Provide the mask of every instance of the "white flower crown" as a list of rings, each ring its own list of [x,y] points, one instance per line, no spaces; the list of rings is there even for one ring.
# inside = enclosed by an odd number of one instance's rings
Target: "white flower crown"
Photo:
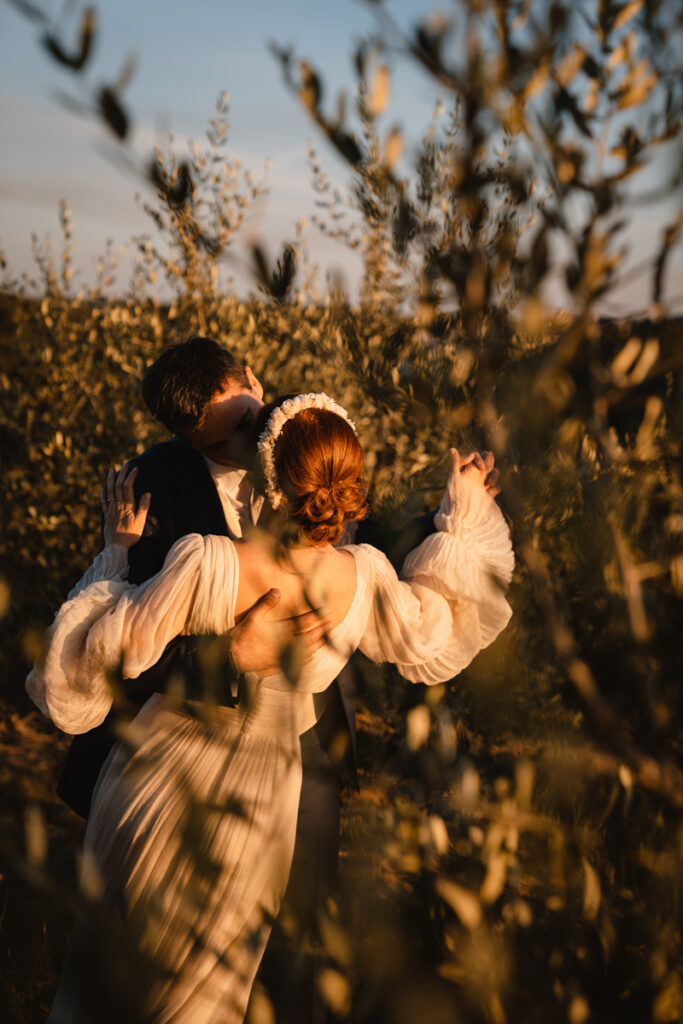
[[[344,409],[324,393],[309,393],[286,400],[272,412],[257,442],[257,448],[266,484],[266,493],[271,506],[275,509],[279,507],[285,497],[277,481],[274,457],[275,444],[286,422],[308,408],[323,409],[334,413],[344,419],[357,435],[355,426]]]

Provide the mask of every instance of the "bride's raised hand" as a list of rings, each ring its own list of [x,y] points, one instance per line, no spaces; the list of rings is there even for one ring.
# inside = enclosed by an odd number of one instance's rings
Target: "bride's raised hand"
[[[480,482],[491,496],[495,497],[500,491],[498,484],[500,474],[494,465],[494,456],[492,452],[488,451],[483,453],[475,452],[463,457],[459,457],[459,470],[464,476],[472,478]],[[456,450],[451,449],[451,453]]]
[[[493,454],[472,453],[462,457],[454,447],[449,450],[450,469],[445,492],[439,508],[439,514],[444,517],[442,525],[437,527],[453,534],[457,533],[461,525],[472,527],[485,520],[490,514],[498,489],[495,485],[497,474],[493,465]]]
[[[100,490],[100,499],[104,521],[104,545],[119,544],[129,548],[138,542],[142,534],[151,500],[151,492],[142,495],[136,508],[134,482],[138,471],[135,467],[128,473],[128,463],[124,464],[117,475],[113,468],[109,470],[105,487]]]

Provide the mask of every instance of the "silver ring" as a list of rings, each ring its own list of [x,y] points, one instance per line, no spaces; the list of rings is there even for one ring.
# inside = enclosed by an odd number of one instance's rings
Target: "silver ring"
[[[113,498],[109,498],[105,500],[108,502],[106,503],[115,503],[116,501],[117,500]]]

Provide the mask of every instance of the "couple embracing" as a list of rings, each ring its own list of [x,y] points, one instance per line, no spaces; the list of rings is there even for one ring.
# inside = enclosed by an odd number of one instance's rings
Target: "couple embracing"
[[[398,575],[386,555],[372,544],[372,522],[367,516],[361,447],[347,412],[324,394],[291,395],[265,405],[259,381],[216,342],[198,336],[166,350],[144,375],[143,394],[152,413],[176,435],[109,477],[101,495],[105,546],[54,618],[43,657],[26,681],[31,698],[58,727],[75,736],[61,783],[62,796],[88,818],[84,856],[95,910],[77,922],[50,1019],[51,1024],[121,1020],[104,989],[108,975],[102,928],[117,927],[144,968],[142,985],[133,998],[137,1020],[181,1024],[230,1024],[243,1020],[257,971],[269,990],[279,1020],[311,1020],[311,964],[277,937],[283,899],[303,936],[314,931],[317,911],[334,886],[339,834],[339,782],[333,755],[353,745],[353,714],[344,667],[356,648],[377,662],[391,661],[407,680],[431,684],[451,679],[506,626],[511,613],[500,586],[510,580],[514,561],[507,526],[496,504],[492,458],[460,457],[453,449],[446,491],[438,512],[410,525],[410,549]],[[214,676],[211,702],[197,680],[196,651],[200,636],[231,637],[227,671]],[[119,671],[125,695],[142,707],[114,744],[111,678]],[[298,672],[283,672],[279,651],[293,633],[306,654]]]

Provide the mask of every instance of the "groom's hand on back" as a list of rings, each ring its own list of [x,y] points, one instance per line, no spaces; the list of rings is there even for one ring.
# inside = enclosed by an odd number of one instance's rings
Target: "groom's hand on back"
[[[232,657],[241,672],[256,672],[263,676],[280,670],[283,650],[290,643],[298,641],[303,644],[305,661],[325,643],[326,624],[313,610],[286,620],[281,620],[276,623],[271,619],[267,620],[268,614],[279,603],[281,596],[278,590],[272,589],[261,597],[230,634],[230,648]]]

